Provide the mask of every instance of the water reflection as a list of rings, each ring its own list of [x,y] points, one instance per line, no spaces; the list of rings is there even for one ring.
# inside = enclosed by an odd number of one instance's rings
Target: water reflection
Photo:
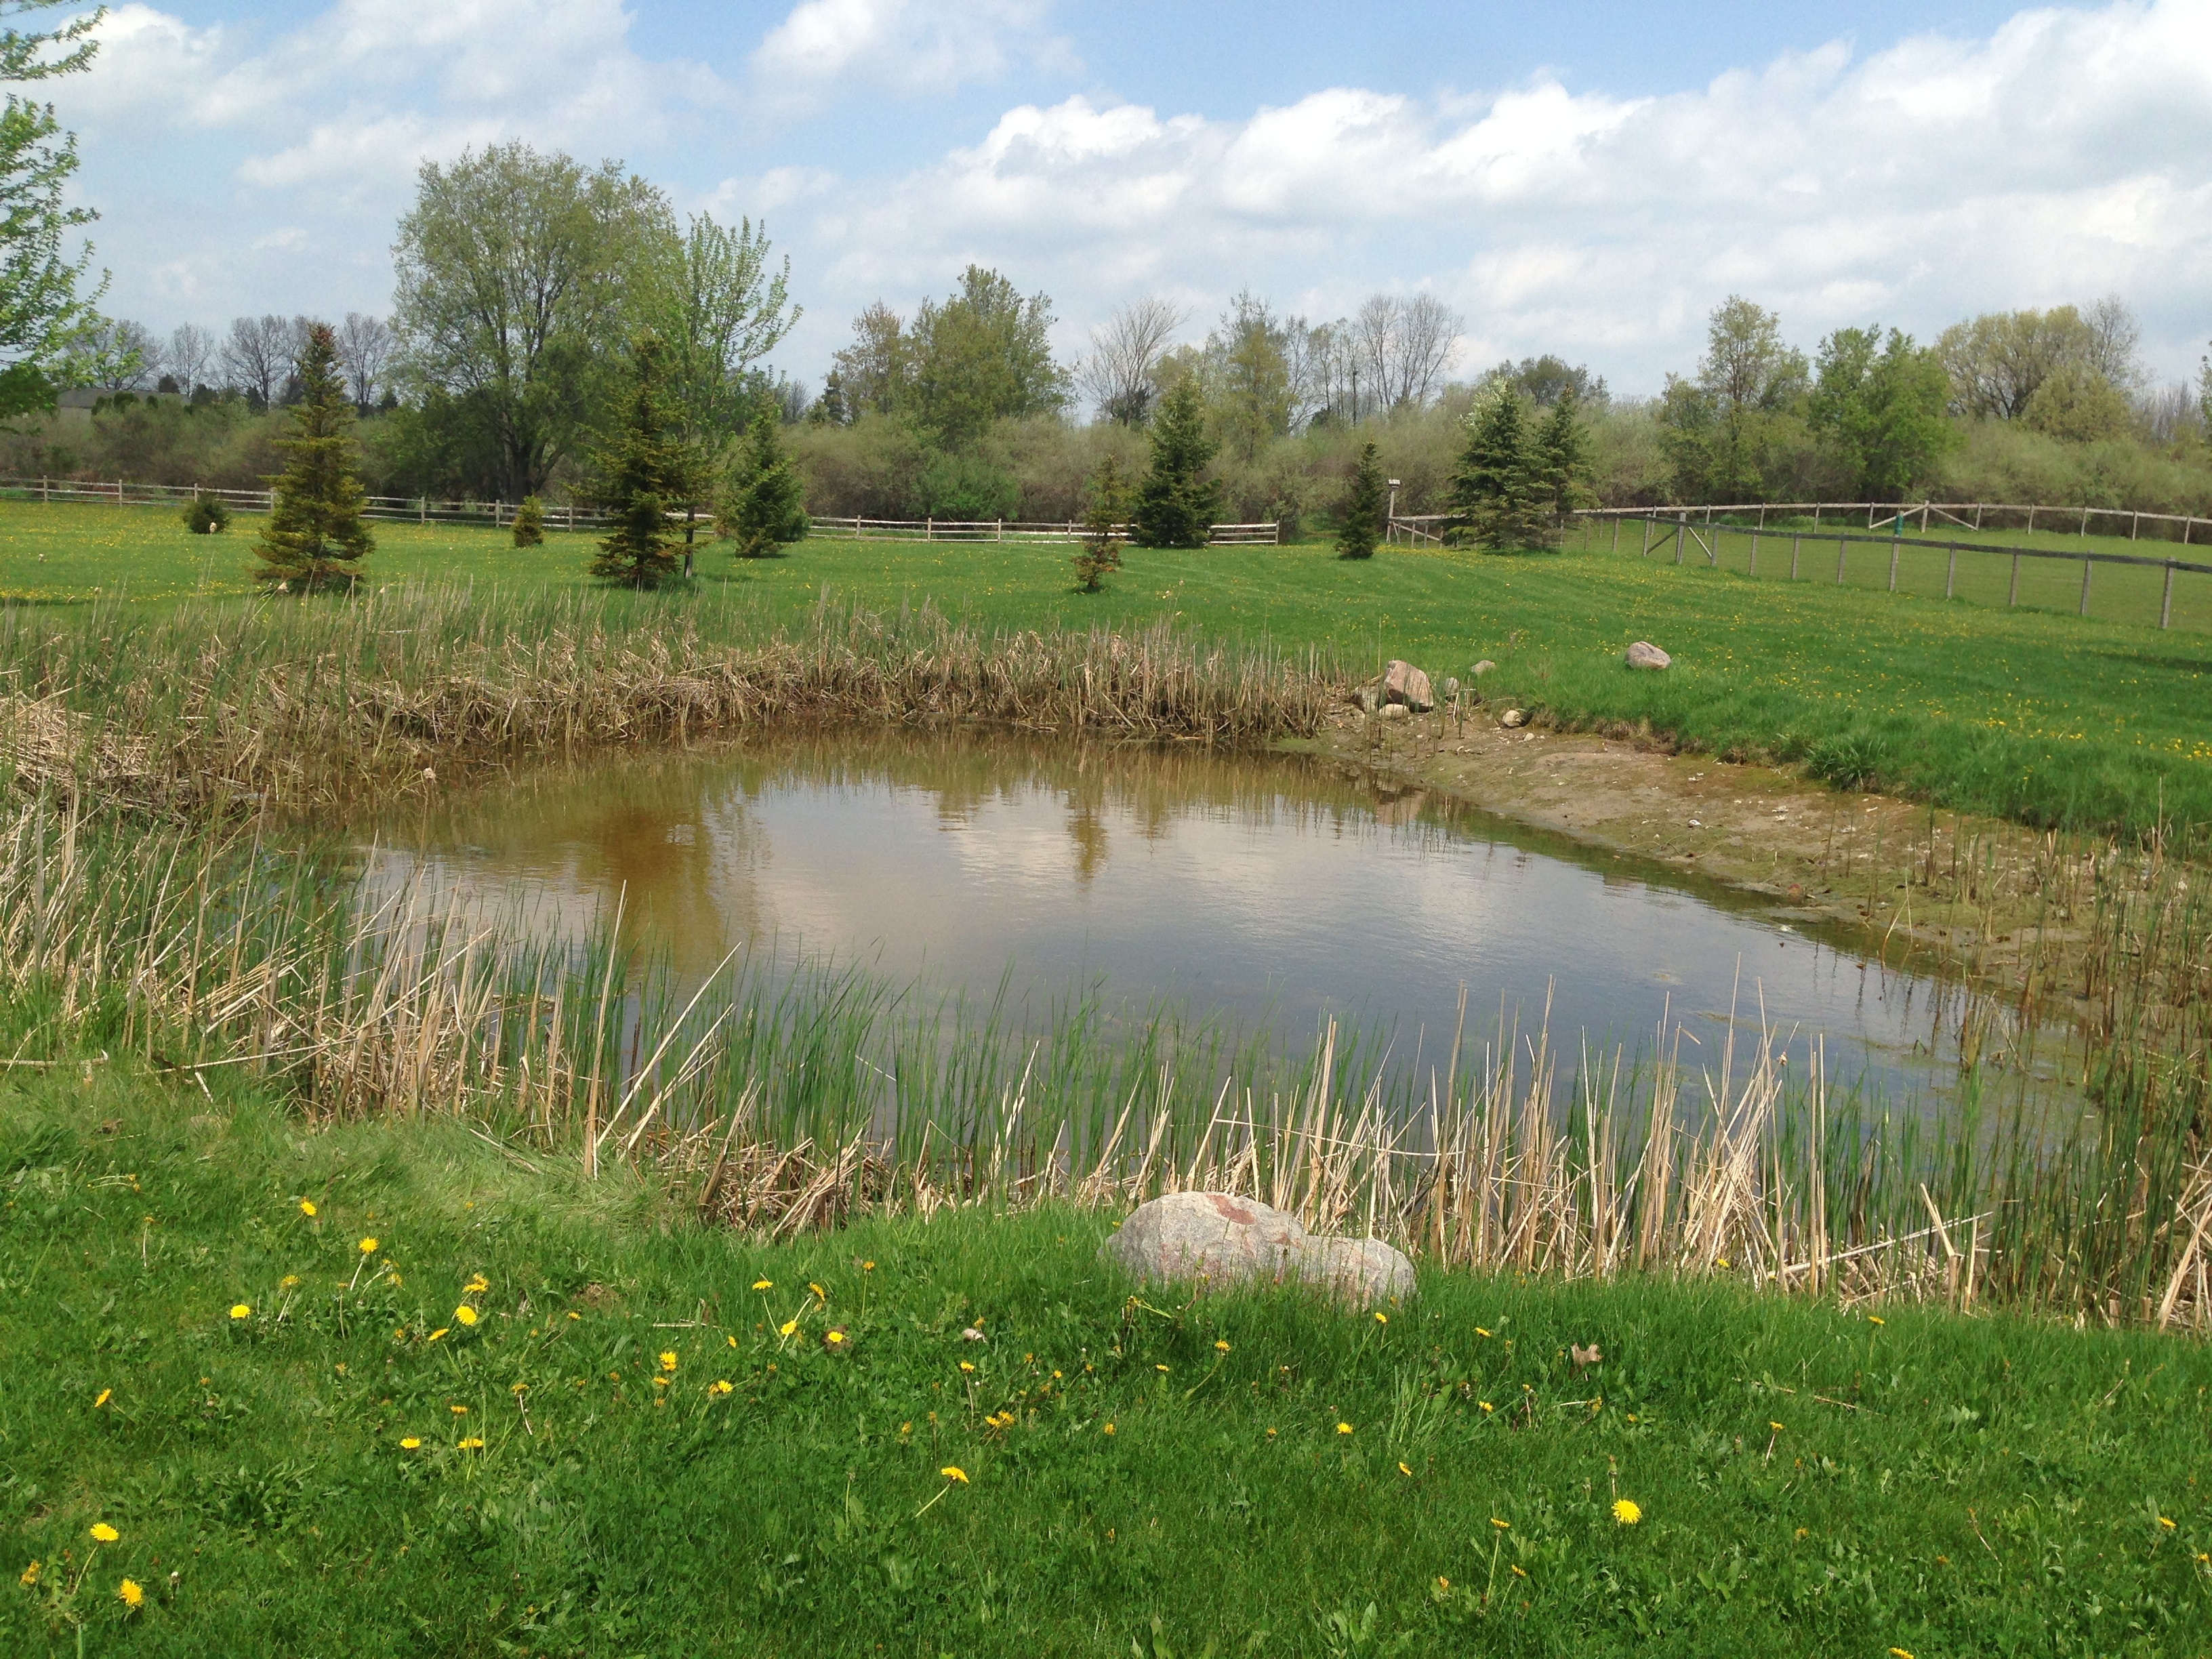
[[[1462,981],[1482,1024],[1517,1014],[1524,1029],[1549,1009],[1556,1039],[1605,1035],[1637,1044],[1669,1012],[1708,1036],[1729,1018],[1825,1036],[1844,1076],[1862,1070],[1892,1095],[1929,1092],[1950,1082],[1946,988],[1793,929],[1756,902],[1505,825],[1459,805],[1291,757],[1024,741],[1000,735],[889,733],[776,739],[709,753],[625,759],[532,779],[378,827],[372,890],[418,878],[482,907],[526,906],[532,927],[581,935],[622,896],[626,934],[668,951],[681,973],[706,974],[738,943],[856,958],[897,977],[988,994],[1011,970],[1018,1003],[1036,1017],[1068,986],[1100,981],[1119,1000],[1174,999],[1244,1025],[1269,1021],[1302,1043],[1326,1012],[1393,1024],[1404,1053],[1449,1043]]]

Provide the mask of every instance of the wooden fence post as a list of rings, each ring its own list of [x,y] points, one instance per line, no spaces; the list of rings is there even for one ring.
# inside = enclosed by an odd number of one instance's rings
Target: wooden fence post
[[[2165,571],[2160,626],[2162,630],[2170,628],[2170,617],[2174,574],[2174,562],[2168,560]]]
[[[1751,532],[1748,576],[1755,580],[1756,575],[1756,564],[1759,531],[1755,526]],[[1761,516],[1763,520],[1763,507]]]
[[[2016,607],[2021,562],[2021,555],[2015,552],[2011,558],[2011,573],[2008,602],[2008,608]]]
[[[1648,558],[1650,544],[1650,531],[1655,521],[1653,516],[1648,515],[1643,519],[1643,545],[1639,556]]]
[[[2092,573],[2094,567],[2094,561],[2086,557],[2083,562],[2081,587],[2079,613],[2083,617],[2087,617]]]
[[[1675,539],[1676,551],[1675,564],[1679,567],[1684,563],[1684,544],[1687,539],[1687,526],[1686,513],[1678,514],[1678,532]]]
[[[1799,577],[1799,559],[1802,540],[1802,531],[1793,531],[1790,580],[1794,582]]]
[[[2036,504],[2029,503],[2027,512],[2027,520],[2026,529],[2027,533],[2032,534],[2034,529],[2034,518],[2036,508]]]
[[[1847,534],[1839,534],[1838,544],[1838,555],[1835,581],[1838,586],[1844,585],[1845,577],[1845,561],[1847,548]]]
[[[1958,555],[1958,544],[1954,541],[1949,544],[1945,597],[1947,601],[1954,599]]]
[[[1619,546],[1620,520],[1616,514],[1613,520],[1612,552],[1617,554]]]

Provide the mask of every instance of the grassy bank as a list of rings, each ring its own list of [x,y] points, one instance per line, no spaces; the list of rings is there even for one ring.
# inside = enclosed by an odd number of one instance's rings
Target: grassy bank
[[[604,665],[659,652],[692,670],[777,638],[811,639],[823,599],[890,620],[927,605],[955,619],[978,638],[1111,629],[1132,638],[1164,623],[1188,640],[1227,641],[1335,676],[1369,674],[1391,655],[1462,678],[1480,657],[1498,663],[1481,691],[1558,723],[1643,732],[1723,756],[1771,756],[1846,786],[1875,787],[2033,824],[2138,834],[2155,825],[2212,825],[2212,638],[2051,611],[2006,611],[1813,580],[1759,580],[1596,550],[1515,556],[1388,550],[1367,564],[1341,562],[1320,548],[1134,551],[1108,594],[1074,594],[1064,551],[1054,548],[807,541],[782,560],[738,562],[710,548],[698,592],[646,599],[581,592],[586,538],[553,538],[544,550],[519,554],[496,532],[384,526],[370,579],[382,585],[422,574],[462,583],[467,597],[389,592],[373,627],[357,605],[256,612],[235,599],[189,597],[218,558],[242,588],[245,538],[192,538],[164,517],[127,510],[0,505],[0,586],[21,599],[0,626],[0,671],[19,691],[157,725],[130,701],[182,686],[245,730],[271,720],[270,678],[281,678],[287,708],[355,700],[316,741],[356,746],[407,725],[402,715],[433,688],[477,687],[489,704],[541,703],[627,682]],[[1639,636],[1663,644],[1677,665],[1664,676],[1626,673],[1619,653]],[[482,742],[482,728],[441,729],[423,730],[422,754]]]
[[[1470,1648],[1513,1653],[2197,1654],[2212,1608],[2212,1496],[2197,1480],[2212,1360],[2172,1340],[1890,1309],[1881,1319],[1705,1283],[1574,1285],[1430,1271],[1411,1304],[1340,1314],[1291,1295],[1140,1298],[1094,1255],[1107,1219],[1065,1209],[872,1223],[781,1246],[704,1230],[653,1180],[494,1146],[455,1121],[373,1122],[311,1133],[231,1069],[185,1083],[77,1060],[0,1083],[0,1275],[8,1294],[0,1406],[13,1576],[0,1595],[0,1644],[11,1654],[1098,1653],[1332,1655]],[[1604,1359],[1578,1372],[1565,1350],[1595,1342]]]

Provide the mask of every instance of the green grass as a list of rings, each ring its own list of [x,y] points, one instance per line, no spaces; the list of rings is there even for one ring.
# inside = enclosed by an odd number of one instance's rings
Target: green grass
[[[206,1073],[210,1091],[74,1061],[0,1083],[0,1504],[15,1556],[0,1583],[0,1650],[13,1654],[1069,1654],[1630,1653],[2197,1654],[2212,1623],[2212,1497],[2199,1481],[2212,1363],[2201,1345],[2015,1321],[1781,1301],[1720,1283],[1556,1284],[1430,1273],[1407,1306],[1338,1313],[1291,1295],[1131,1295],[1095,1252],[1108,1220],[1068,1210],[868,1224],[781,1246],[699,1229],[634,1174],[591,1182],[436,1119],[310,1130],[230,1073]],[[1577,1377],[1561,1351],[1594,1341],[1605,1362]],[[135,1615],[117,1599],[125,1575],[148,1589]],[[1642,1506],[1634,1527],[1613,1518],[1616,1493]]]
[[[2212,635],[2029,608],[2010,610],[1833,583],[1832,543],[1825,580],[1782,580],[1786,564],[1764,541],[1759,579],[1599,549],[1504,556],[1392,549],[1367,563],[1340,562],[1319,547],[1129,552],[1127,568],[1102,597],[1073,592],[1066,550],[1035,546],[822,541],[801,543],[786,559],[739,562],[708,544],[700,594],[623,602],[635,628],[654,630],[680,605],[710,635],[747,635],[801,621],[824,594],[884,612],[926,602],[988,628],[1139,628],[1165,618],[1200,635],[1327,650],[1364,671],[1394,655],[1462,678],[1479,656],[1498,663],[1483,693],[1546,713],[1561,723],[1639,726],[1723,755],[1798,760],[1840,784],[1874,783],[1951,805],[2047,825],[2139,831],[2158,822],[2212,824]],[[123,591],[163,608],[193,592],[242,592],[249,519],[223,538],[196,538],[154,510],[0,504],[0,594],[58,605]],[[517,553],[500,532],[384,526],[368,577],[381,585],[422,576],[472,581],[486,603],[504,603],[492,589],[582,585],[589,538],[553,536],[543,550]],[[1664,675],[1629,674],[1619,653],[1639,636],[1673,652],[1677,666]],[[1856,567],[1872,582],[1887,576],[1881,550],[1854,547]],[[2078,598],[2079,568],[2060,566],[2059,586]]]

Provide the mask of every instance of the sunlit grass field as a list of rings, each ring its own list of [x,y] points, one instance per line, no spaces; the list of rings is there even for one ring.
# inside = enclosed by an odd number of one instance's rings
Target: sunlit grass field
[[[1431,1273],[1412,1303],[1336,1310],[1296,1296],[1139,1293],[1096,1254],[1109,1220],[1075,1210],[871,1223],[780,1246],[708,1230],[634,1172],[583,1181],[572,1158],[501,1147],[445,1118],[313,1129],[222,1069],[197,1084],[76,1060],[0,1083],[1,1479],[11,1554],[0,1583],[0,1650],[15,1656],[131,1655],[1183,1654],[2202,1654],[2212,1619],[2212,1494],[2203,1482],[2212,1362],[2201,1345],[2022,1322],[1786,1301],[1723,1282],[1571,1285]]]
[[[792,622],[823,599],[890,611],[925,604],[990,627],[1137,629],[1164,619],[1200,635],[1323,653],[1363,673],[1403,655],[1441,678],[1493,659],[1482,693],[1560,722],[1639,728],[1717,753],[1796,760],[1836,783],[1874,785],[2039,824],[2139,831],[2158,823],[2212,824],[2212,634],[2148,623],[2112,618],[2100,606],[2144,611],[2112,570],[2097,574],[2090,618],[2078,617],[2079,565],[2046,566],[2024,579],[2020,608],[1940,599],[1946,555],[1906,546],[1898,594],[1887,592],[1887,553],[1853,544],[1843,587],[1833,582],[1834,543],[1802,556],[1800,580],[1787,580],[1787,535],[1762,538],[1759,575],[1635,556],[1632,527],[1617,555],[1607,544],[1513,556],[1388,548],[1369,562],[1338,561],[1327,546],[1132,551],[1103,595],[1076,593],[1065,548],[809,539],[777,560],[739,561],[703,539],[696,590],[619,602],[618,614],[649,630],[680,617],[733,635]],[[250,589],[250,517],[221,537],[193,538],[161,510],[0,504],[0,597],[63,619],[125,595],[134,608],[234,600]],[[470,584],[487,605],[529,590],[585,585],[592,538],[555,534],[540,550],[516,550],[502,532],[381,524],[364,579],[375,585],[443,580]],[[1666,674],[1629,673],[1620,653],[1642,637],[1674,654]],[[2195,620],[2203,589],[2177,587],[2177,622]],[[1984,556],[1976,583],[2008,580],[1996,556]],[[1732,563],[1748,538],[1731,536],[1723,544]]]

